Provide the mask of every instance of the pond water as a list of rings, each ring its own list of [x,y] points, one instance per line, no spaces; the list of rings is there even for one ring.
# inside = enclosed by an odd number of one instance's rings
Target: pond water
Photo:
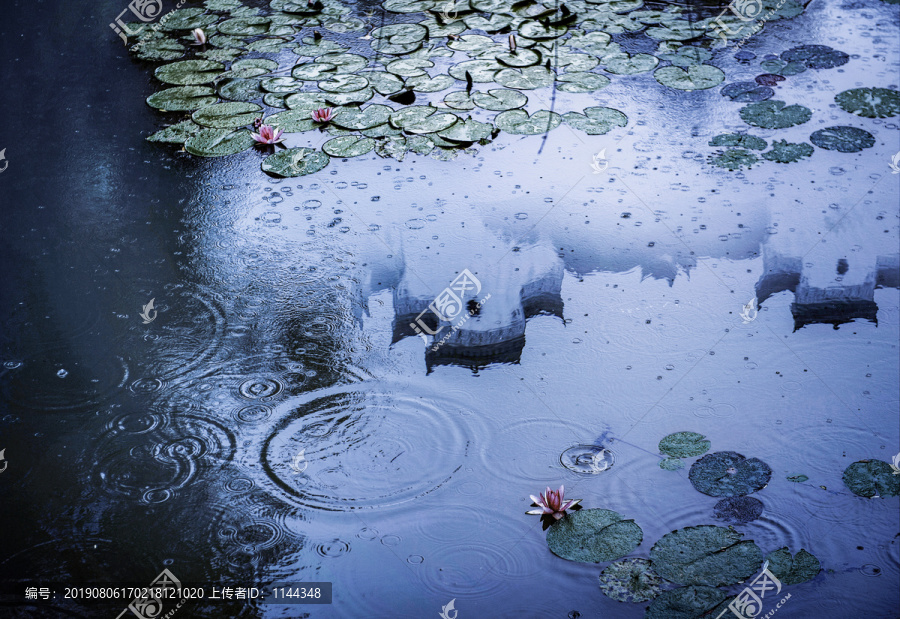
[[[601,591],[599,574],[619,557],[652,559],[656,572],[676,569],[650,551],[667,533],[699,525],[732,526],[766,556],[780,548],[813,553],[822,571],[762,601],[780,617],[900,617],[900,514],[897,496],[857,497],[845,483],[844,470],[863,459],[890,463],[900,448],[900,290],[898,180],[890,165],[900,146],[897,111],[884,119],[852,115],[835,103],[836,94],[856,88],[898,89],[897,5],[879,1],[811,3],[796,17],[771,22],[737,51],[711,47],[709,62],[724,73],[723,85],[755,79],[766,56],[807,44],[826,45],[850,55],[843,65],[804,71],[774,82],[775,99],[809,108],[812,119],[776,130],[749,126],[721,87],[684,91],[661,84],[652,71],[609,75],[612,83],[595,93],[526,88],[529,112],[602,106],[622,111],[628,122],[592,136],[569,123],[529,136],[505,131],[448,161],[423,155],[334,157],[317,173],[282,178],[261,172],[265,150],[207,159],[143,138],[187,116],[156,111],[143,102],[164,87],[152,74],[161,63],[135,60],[107,24],[129,5],[122,1],[3,3],[0,31],[6,122],[0,127],[3,264],[0,342],[1,607],[12,617],[118,617],[130,600],[106,604],[63,599],[63,584],[149,583],[165,568],[183,583],[333,583],[330,606],[189,599],[175,617],[701,617],[702,611],[648,613],[648,602],[620,602]],[[748,516],[695,489],[700,453],[668,461],[659,441],[676,431],[702,434],[709,453],[732,452],[763,461],[772,474],[751,489]],[[863,128],[875,141],[859,153],[822,148],[794,163],[760,160],[733,170],[711,164],[715,136],[747,131],[767,141],[808,142],[812,132],[835,126]],[[592,509],[612,510],[641,528],[640,543],[598,563],[560,558],[547,547],[550,536]],[[528,496],[561,485],[582,506],[545,532]],[[391,12],[369,2],[349,5],[349,18],[418,22],[423,14]],[[658,42],[638,33],[614,33],[625,53],[659,55]],[[317,131],[286,133],[286,147],[319,149],[334,135]],[[733,597],[763,568],[759,559],[744,577],[710,585]],[[25,586],[59,585],[54,600],[25,600]],[[320,31],[324,38],[359,46],[363,31]],[[256,52],[289,68],[299,61],[289,50]],[[664,578],[663,591],[702,582]],[[418,95],[417,105],[442,100],[442,93]],[[459,111],[488,123],[494,112]],[[715,480],[743,474],[740,463]],[[447,288],[463,298],[448,305]]]

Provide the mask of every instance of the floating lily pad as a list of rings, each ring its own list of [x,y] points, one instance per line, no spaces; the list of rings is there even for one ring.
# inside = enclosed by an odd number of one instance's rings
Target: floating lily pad
[[[652,70],[659,64],[659,60],[655,56],[647,54],[637,54],[631,55],[623,52],[606,55],[601,59],[607,71],[615,74],[628,75],[638,74]]]
[[[845,53],[823,45],[802,45],[786,51],[781,54],[781,59],[787,62],[798,62],[804,64],[807,68],[816,69],[826,69],[844,65],[849,61],[849,55]]]
[[[772,471],[767,464],[756,458],[746,458],[737,452],[723,451],[705,455],[693,464],[688,477],[697,490],[707,495],[720,497],[743,496],[757,491],[765,487],[770,480]]]
[[[175,85],[199,85],[213,82],[224,70],[224,64],[208,60],[185,60],[161,66],[155,70],[154,75],[162,82]]]
[[[759,137],[746,134],[736,133],[724,134],[716,136],[709,142],[709,146],[718,146],[737,147],[755,150],[764,150],[767,146],[767,142]]]
[[[524,48],[518,48],[515,53],[507,51],[497,54],[495,57],[497,61],[505,66],[520,68],[536,65],[542,61],[542,55],[538,52]]]
[[[661,440],[659,444],[659,451],[670,456],[680,458],[699,456],[707,452],[711,446],[711,442],[702,435],[698,433],[687,431],[683,431],[668,435]]]
[[[286,105],[291,109],[299,109],[312,110],[326,107],[325,97],[323,93],[319,92],[303,92],[290,95],[285,99]]]
[[[332,122],[339,127],[351,130],[360,130],[369,129],[387,123],[394,110],[388,106],[374,104],[362,109],[345,108],[340,111]]]
[[[265,94],[260,87],[260,80],[256,79],[232,79],[220,83],[218,90],[219,94],[222,98],[234,101],[249,102],[261,98]]]
[[[664,592],[654,599],[647,609],[644,619],[698,619],[715,616],[712,611],[726,598],[726,594],[718,589],[706,586],[689,586],[675,589]]]
[[[848,466],[843,475],[843,483],[855,494],[866,498],[879,497],[891,497],[900,495],[900,475],[894,475],[892,469],[888,463],[880,460],[861,460]]]
[[[387,64],[385,68],[389,72],[400,76],[407,77],[426,76],[427,72],[425,70],[434,66],[433,62],[423,59],[414,59],[404,59],[396,60]]]
[[[355,136],[343,136],[329,140],[323,144],[322,149],[326,153],[334,157],[353,157],[360,156],[372,151],[375,147],[375,140],[371,138]]]
[[[521,135],[537,135],[551,130],[559,126],[562,120],[559,114],[546,110],[542,110],[530,115],[524,110],[515,109],[499,113],[494,119],[495,125],[502,130],[512,134]]]
[[[750,167],[759,162],[759,157],[745,149],[735,148],[731,148],[722,152],[722,151],[710,156],[708,160],[710,164],[733,171],[738,170],[745,166]]]
[[[717,519],[722,520],[730,524],[745,524],[759,518],[763,512],[764,506],[761,501],[753,497],[742,496],[740,497],[728,497],[717,502],[714,508],[714,514]]]
[[[570,513],[550,526],[547,536],[547,542],[551,552],[566,560],[596,563],[618,559],[633,551],[643,540],[643,531],[633,520],[626,520],[616,512],[604,509],[584,509]]]
[[[260,35],[268,33],[271,25],[271,19],[267,17],[240,17],[227,20],[220,23],[217,26],[218,31],[224,34],[242,37]]]
[[[810,144],[804,143],[789,143],[785,140],[777,140],[772,142],[772,150],[762,153],[762,157],[768,160],[780,163],[788,163],[795,162],[810,156],[814,153],[814,149]]]
[[[818,130],[810,136],[810,140],[814,145],[827,150],[834,150],[844,153],[855,153],[874,146],[876,138],[870,133],[862,129],[848,126],[835,126]]]
[[[542,40],[555,39],[565,34],[568,30],[567,25],[555,24],[549,22],[531,21],[525,21],[519,27],[518,32],[520,36],[531,39]]]
[[[294,177],[308,175],[319,171],[328,165],[330,158],[325,153],[309,148],[291,148],[276,153],[263,160],[261,167],[262,171],[281,177]]]
[[[258,116],[263,107],[256,104],[236,102],[229,102],[204,107],[192,114],[192,119],[197,123],[204,126],[214,128],[233,128],[248,125]]]
[[[488,83],[494,81],[494,77],[503,67],[494,60],[472,60],[463,62],[453,65],[449,70],[449,74],[457,80],[466,81],[468,73],[474,83]],[[513,71],[511,68],[506,70]]]
[[[754,82],[747,81],[745,82],[737,82],[724,86],[721,91],[722,95],[730,98],[732,101],[746,103],[764,101],[770,99],[774,94],[774,90],[766,86],[761,86]]]
[[[437,133],[448,129],[456,123],[457,123],[458,117],[451,113],[437,113],[424,117],[406,120],[402,126],[403,130],[409,133],[418,134]]]
[[[787,480],[794,483],[801,483],[805,482],[809,480],[808,476],[801,474],[802,475],[791,476],[787,477]]]
[[[756,83],[762,86],[775,86],[780,82],[785,80],[785,77],[777,74],[766,73],[757,76],[753,79]]]
[[[609,78],[600,74],[588,72],[568,72],[561,75],[557,78],[558,86],[559,90],[565,92],[579,93],[584,92],[594,92],[607,86],[610,82]]]
[[[664,458],[659,463],[659,467],[664,470],[673,471],[683,469],[685,465],[683,461],[679,458]]]
[[[498,111],[505,111],[522,107],[526,104],[528,100],[527,96],[517,90],[503,89],[492,89],[485,92],[476,92],[472,93],[472,97],[473,101],[477,106],[487,110]]]
[[[781,129],[805,123],[812,117],[811,109],[798,104],[788,105],[783,101],[771,100],[748,105],[740,110],[740,116],[747,123],[754,126],[770,129]]]
[[[655,70],[654,76],[658,82],[666,86],[680,90],[691,91],[712,88],[724,81],[725,74],[719,69],[711,65],[694,65],[684,68],[673,66],[668,66]]]
[[[288,133],[299,133],[309,131],[314,129],[319,125],[311,119],[311,114],[308,110],[294,109],[277,113],[265,119],[265,124],[278,128]]]
[[[184,144],[188,139],[200,132],[203,128],[190,120],[186,120],[154,133],[146,139],[151,142],[172,143]]]
[[[465,91],[455,91],[446,95],[443,100],[446,105],[454,109],[463,110],[470,110],[476,107],[473,97],[473,95],[478,93],[468,93]]]
[[[464,121],[459,121],[448,128],[437,132],[438,136],[447,140],[454,142],[474,142],[489,138],[493,129],[492,125],[471,119]]]
[[[568,112],[562,116],[566,123],[573,128],[581,130],[590,135],[602,135],[607,133],[615,127],[623,127],[627,125],[627,116],[618,110],[611,108],[598,106],[585,108],[582,114],[574,112]]]
[[[318,87],[322,90],[331,93],[349,93],[361,90],[368,86],[368,81],[364,76],[349,74],[339,74],[331,76],[328,80],[318,82]]]
[[[203,28],[217,21],[218,17],[215,15],[205,13],[204,9],[198,8],[183,8],[170,11],[159,23],[159,30],[166,31],[191,30],[198,28]]]
[[[405,80],[405,86],[413,91],[427,93],[444,91],[455,84],[455,80],[448,75],[441,74],[432,78],[427,75],[423,75],[418,77],[411,77]]]
[[[212,88],[203,86],[186,86],[182,87],[170,88],[154,94],[147,98],[147,102],[150,106],[163,111],[193,111],[205,106],[214,104],[218,101],[218,97]]]
[[[787,62],[781,59],[771,59],[763,61],[760,65],[762,69],[771,73],[786,76],[796,75],[806,71],[808,67],[802,62],[797,61],[791,62]]]
[[[278,67],[278,63],[272,60],[261,58],[254,58],[252,59],[243,59],[233,62],[226,77],[245,78],[257,77],[275,71]]]
[[[699,65],[712,58],[712,53],[702,48],[689,45],[681,46],[675,53],[660,54],[661,59],[670,61],[673,65],[683,67],[694,65]]]
[[[798,552],[793,557],[786,546],[767,555],[766,559],[769,563],[768,569],[784,585],[794,585],[809,581],[815,578],[821,570],[821,564],[815,556],[803,549]]]
[[[231,155],[241,152],[251,147],[255,142],[248,131],[244,129],[233,131],[227,129],[209,128],[201,131],[187,140],[185,144],[185,150],[194,155],[205,157],[215,157]]]
[[[329,92],[325,94],[327,106],[331,107],[365,103],[374,97],[374,89],[366,87],[362,89],[345,93]]]
[[[651,548],[650,557],[653,567],[660,576],[673,582],[683,584],[717,586],[728,585],[743,581],[757,572],[762,562],[762,553],[755,543],[749,540],[742,541],[743,535],[730,527],[721,527],[710,525],[701,525],[677,530],[665,535]]]
[[[153,61],[168,61],[175,60],[182,57],[186,52],[186,47],[176,41],[163,37],[150,40],[144,40],[131,47],[130,51],[135,54],[137,58]]]
[[[402,162],[409,149],[406,138],[397,136],[399,137],[390,137],[384,140],[377,141],[375,148],[376,154],[384,158],[393,158]]]
[[[653,599],[662,592],[660,576],[653,571],[650,560],[639,558],[631,558],[614,562],[603,570],[599,577],[600,589],[607,597],[620,602],[640,603]]]
[[[494,75],[492,80],[508,88],[524,90],[529,90],[551,86],[554,82],[555,74],[544,67],[529,67],[522,69],[514,69],[510,68],[499,71]]]
[[[900,94],[895,90],[883,88],[860,88],[844,91],[835,96],[835,100],[843,110],[852,114],[869,118],[885,118],[895,116],[900,112]]]

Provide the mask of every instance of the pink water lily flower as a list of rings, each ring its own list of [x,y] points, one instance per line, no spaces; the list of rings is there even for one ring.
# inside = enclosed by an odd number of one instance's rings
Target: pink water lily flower
[[[578,504],[581,500],[573,500],[565,501],[564,496],[564,487],[562,484],[558,491],[553,491],[548,487],[545,492],[539,496],[531,495],[530,498],[540,509],[532,510],[525,513],[532,515],[551,515],[557,521],[565,515],[566,510]]]
[[[334,110],[331,108],[321,108],[313,111],[312,114],[312,119],[316,122],[328,122],[332,120],[335,116]]]
[[[205,45],[207,42],[207,38],[204,31],[200,28],[197,28],[192,31],[195,40],[194,45]]]
[[[256,142],[263,144],[269,144],[269,145],[281,143],[283,140],[282,136],[283,131],[274,127],[262,123],[259,128],[259,133],[251,133],[251,135]]]

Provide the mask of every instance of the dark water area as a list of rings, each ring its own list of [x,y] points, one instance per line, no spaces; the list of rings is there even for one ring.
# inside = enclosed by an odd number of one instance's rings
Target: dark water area
[[[848,466],[863,459],[890,462],[900,448],[900,219],[898,178],[887,165],[900,146],[896,116],[865,126],[877,136],[876,146],[856,156],[821,150],[808,162],[732,173],[702,167],[709,138],[732,128],[734,107],[715,91],[679,93],[627,80],[599,101],[626,110],[634,122],[618,135],[577,138],[561,128],[547,137],[506,136],[464,160],[339,158],[315,175],[280,180],[261,173],[259,151],[208,160],[144,139],[174,120],[144,104],[158,90],[153,63],[134,60],[108,25],[128,3],[5,0],[0,8],[0,147],[9,165],[0,173],[0,584],[0,617],[120,617],[130,600],[107,604],[62,599],[64,584],[150,584],[165,568],[183,583],[246,584],[332,582],[331,605],[189,600],[175,617],[435,617],[453,600],[458,617],[644,617],[647,604],[618,602],[601,592],[597,576],[609,564],[567,561],[552,554],[528,496],[560,485],[585,508],[611,509],[640,525],[643,539],[628,558],[645,558],[664,535],[689,526],[730,524],[767,554],[780,548],[814,553],[823,569],[812,581],[795,584],[777,617],[900,618],[900,514],[897,497],[856,497],[842,480]],[[855,56],[846,71],[799,76],[778,96],[835,116],[833,93],[862,85],[897,88],[897,6],[873,0],[857,11],[827,2],[755,42],[758,57],[808,41],[839,46]],[[733,451],[770,466],[771,481],[738,508],[696,490],[688,476],[696,457],[663,471],[659,440],[681,430],[704,434],[714,452]],[[464,269],[478,281],[477,313],[438,350],[411,325]],[[616,179],[591,172],[591,155],[606,146]],[[58,585],[55,600],[25,600],[25,586]],[[740,59],[717,58],[732,82],[747,76]],[[644,40],[619,36],[629,53],[653,53]],[[379,5],[359,3],[354,16]],[[721,587],[734,596],[744,585]]]

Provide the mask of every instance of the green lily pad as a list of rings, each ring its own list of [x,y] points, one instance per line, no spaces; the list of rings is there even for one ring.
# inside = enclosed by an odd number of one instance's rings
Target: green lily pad
[[[208,60],[187,60],[172,63],[158,67],[154,73],[157,79],[167,84],[180,85],[199,85],[213,82],[224,70],[224,64]]]
[[[664,592],[654,599],[647,609],[644,619],[699,619],[709,617],[715,617],[714,610],[727,597],[725,593],[718,589],[706,586],[687,586]]]
[[[755,150],[764,150],[767,146],[767,142],[759,137],[746,134],[736,133],[730,134],[722,134],[714,137],[709,143],[710,146],[718,146],[737,147]]]
[[[658,596],[662,592],[660,576],[653,571],[650,560],[640,558],[631,558],[614,562],[602,571],[599,577],[601,591],[608,597],[616,601],[636,603],[645,602]]]
[[[190,138],[200,132],[203,128],[190,120],[186,120],[159,131],[146,138],[149,142],[172,143],[183,144]]]
[[[305,37],[303,40],[304,45],[299,45],[293,48],[293,52],[300,57],[317,57],[326,53],[336,53],[345,51],[349,48],[338,44],[333,41],[324,38],[317,41],[312,37]]]
[[[329,140],[323,144],[322,150],[329,155],[335,157],[344,157],[348,158],[353,157],[360,156],[372,151],[375,147],[375,140],[371,138],[355,136],[343,136]]]
[[[489,19],[479,15],[471,16],[467,16],[464,21],[467,28],[474,30],[481,30],[487,32],[496,32],[512,25],[514,20],[511,16],[494,13]]]
[[[291,74],[295,79],[306,81],[317,81],[336,76],[337,65],[327,63],[311,62],[297,65],[292,69]]]
[[[205,157],[217,157],[235,154],[250,148],[255,142],[248,131],[244,129],[233,131],[228,129],[210,128],[201,131],[187,140],[185,144],[185,150],[194,155]]]
[[[658,82],[666,86],[680,90],[691,91],[712,88],[724,81],[725,74],[715,66],[705,65],[692,65],[685,68],[674,66],[667,66],[658,69],[654,72],[654,76]]]
[[[228,12],[239,9],[243,6],[240,0],[206,0],[203,5],[211,11],[224,12]]]
[[[260,87],[260,80],[256,79],[230,79],[219,83],[218,92],[221,97],[232,101],[249,102],[261,98],[265,94]]]
[[[603,57],[601,61],[609,72],[616,74],[627,75],[637,74],[649,71],[655,68],[659,63],[659,59],[652,55],[646,54],[636,54],[632,55],[622,52],[607,55]]]
[[[414,91],[427,93],[444,91],[455,84],[455,80],[448,75],[441,74],[432,78],[427,75],[416,77],[411,77],[405,80],[405,86]]]
[[[461,62],[454,65],[449,69],[449,74],[456,79],[462,81],[466,81],[466,73],[470,75],[473,82],[478,83],[486,83],[493,82],[495,75],[504,68],[494,60],[487,60],[481,59]]]
[[[679,458],[670,457],[663,459],[659,462],[659,467],[664,470],[673,471],[682,469],[685,465],[683,461]]]
[[[210,49],[199,53],[196,55],[208,60],[218,62],[229,62],[246,52],[240,49]]]
[[[374,89],[367,87],[362,89],[350,92],[343,93],[331,92],[325,94],[327,106],[331,107],[365,103],[374,97]]]
[[[900,114],[900,94],[895,90],[883,88],[858,88],[845,91],[836,95],[835,100],[843,110],[852,114],[869,118],[883,118],[892,117]]]
[[[590,135],[602,135],[607,133],[615,127],[623,127],[627,125],[627,116],[620,111],[612,108],[602,107],[586,107],[581,114],[574,112],[568,112],[562,116],[565,122],[573,128],[581,130]]]
[[[786,478],[789,481],[795,483],[801,483],[805,482],[809,480],[808,476],[801,474],[800,475],[790,476]]]
[[[712,53],[702,48],[689,45],[681,46],[675,53],[660,54],[661,59],[670,61],[673,65],[683,67],[694,65],[699,65],[712,58]]]
[[[443,100],[444,104],[451,108],[459,110],[470,110],[476,107],[474,95],[478,93],[468,93],[465,91],[454,91],[446,95]]]
[[[164,111],[192,111],[217,102],[218,97],[213,89],[205,86],[185,86],[166,89],[154,94],[147,98],[147,104],[156,109]]]
[[[774,96],[774,90],[770,87],[758,85],[754,80],[753,81],[737,82],[724,86],[721,91],[722,95],[730,98],[732,101],[744,103],[758,102],[767,100]]]
[[[512,134],[521,135],[536,135],[544,133],[558,127],[562,121],[562,117],[557,113],[546,110],[542,110],[530,115],[524,110],[515,109],[499,113],[494,119],[495,125],[502,130]]]
[[[175,60],[184,56],[187,48],[176,41],[166,38],[157,38],[157,39],[141,41],[130,48],[130,51],[135,54],[137,58],[152,61],[168,61]]]
[[[416,118],[406,120],[402,126],[403,130],[409,133],[418,134],[438,133],[446,130],[454,125],[458,121],[458,117],[451,113],[436,113],[425,117]]]
[[[676,530],[665,535],[651,548],[650,557],[654,569],[662,577],[676,583],[692,585],[722,586],[741,582],[757,572],[762,562],[762,552],[752,540],[742,540],[743,535],[732,528],[709,525],[702,525]]]
[[[891,466],[886,462],[879,460],[861,460],[848,466],[843,475],[843,483],[855,494],[866,498],[881,497],[891,497],[900,495],[900,476],[894,475]]]
[[[747,123],[754,126],[770,129],[780,129],[798,125],[807,122],[813,114],[810,109],[799,104],[789,105],[782,101],[770,100],[751,104],[746,106],[740,110],[740,116]]]
[[[277,152],[263,160],[260,168],[265,172],[282,177],[294,177],[303,176],[315,173],[327,166],[330,161],[329,156],[322,152],[309,148],[292,148]]]
[[[576,93],[587,92],[594,92],[607,86],[610,82],[609,78],[600,74],[588,72],[568,72],[561,75],[557,78],[559,91]]]
[[[204,9],[196,8],[184,8],[174,10],[165,15],[164,19],[160,20],[159,26],[159,30],[164,31],[192,30],[196,28],[203,28],[217,21],[218,17],[215,15],[205,13]]]
[[[270,18],[266,17],[240,17],[227,20],[220,23],[217,26],[218,31],[224,34],[245,37],[265,34],[269,32],[271,24]]]
[[[229,102],[204,107],[192,114],[192,119],[197,123],[204,126],[214,128],[235,128],[251,124],[254,119],[258,117],[262,107],[256,104],[236,102]]]
[[[559,24],[555,24],[548,22],[533,21],[529,20],[524,22],[519,26],[518,31],[519,35],[528,39],[541,40],[555,39],[565,34],[568,30],[568,26]]]
[[[784,585],[795,585],[813,580],[821,570],[821,564],[815,556],[803,549],[798,552],[793,557],[786,546],[767,555],[766,559],[769,563],[768,569]]]
[[[876,138],[870,133],[862,129],[848,126],[835,126],[818,130],[810,136],[810,140],[814,145],[827,150],[834,150],[844,153],[855,153],[874,146]]]
[[[264,120],[265,124],[278,128],[288,133],[299,133],[309,131],[316,128],[319,124],[312,120],[309,110],[291,109],[286,111],[280,112],[268,117]]]
[[[403,80],[396,75],[382,71],[367,71],[364,75],[374,89],[381,95],[389,95],[400,91],[403,87]]]
[[[368,85],[368,81],[364,76],[349,74],[339,74],[331,76],[328,80],[318,82],[318,87],[322,90],[331,93],[349,93],[365,89]]]
[[[689,478],[695,489],[707,495],[719,497],[742,496],[761,490],[770,482],[772,471],[766,463],[756,458],[746,458],[737,452],[723,451],[708,454],[696,461],[690,469]]]
[[[494,111],[505,111],[523,107],[528,101],[527,96],[517,90],[505,89],[492,89],[485,92],[476,92],[472,93],[472,97],[474,104],[483,109]]]
[[[807,70],[806,65],[802,62],[797,61],[787,62],[781,59],[772,59],[763,61],[760,65],[762,69],[770,73],[787,77],[799,74]]]
[[[394,110],[388,106],[375,104],[372,104],[363,109],[358,109],[348,108],[342,109],[332,122],[339,127],[352,130],[360,130],[369,129],[388,122]]]
[[[224,77],[247,78],[257,77],[269,73],[278,69],[278,63],[269,59],[259,58],[243,59],[233,62],[228,73]]]
[[[383,158],[392,158],[402,162],[409,149],[406,138],[398,136],[396,137],[390,137],[376,142],[375,151],[377,155]]]
[[[269,93],[288,94],[292,94],[297,92],[304,86],[303,82],[292,77],[274,77],[261,80],[260,85],[262,89]]]
[[[541,62],[542,58],[541,54],[532,50],[521,48],[514,53],[506,51],[498,54],[495,57],[497,61],[505,66],[510,67],[521,68],[535,65]]]
[[[604,509],[584,509],[579,511],[567,513],[564,517],[551,525],[547,534],[547,542],[551,552],[560,557],[571,561],[590,562],[596,563],[618,559],[632,552],[643,540],[643,531],[633,520],[627,520],[616,512]]]
[[[754,497],[744,496],[739,497],[726,497],[715,504],[714,508],[714,514],[717,519],[726,521],[729,525],[738,524],[744,524],[756,520],[761,516],[764,509],[763,503]]]
[[[555,74],[543,67],[528,67],[523,69],[515,69],[509,68],[498,71],[494,76],[494,81],[508,88],[527,90],[548,87],[554,83]]]
[[[786,62],[798,62],[804,64],[807,68],[816,69],[823,69],[832,68],[846,64],[849,60],[849,55],[843,52],[824,45],[802,45],[793,48],[782,53],[780,57]]]
[[[670,456],[679,458],[699,456],[707,452],[711,446],[711,442],[707,440],[703,435],[693,432],[687,431],[683,431],[668,435],[661,440],[659,444],[659,451]]]
[[[396,60],[387,64],[385,68],[389,72],[401,76],[406,77],[427,76],[425,69],[434,67],[434,63],[425,59],[414,59],[404,59]]]
[[[288,107],[285,101],[288,96],[294,93],[266,93],[263,97],[263,103],[267,106],[284,109]]]
[[[284,100],[289,109],[299,109],[312,110],[327,107],[324,94],[320,92],[303,92],[290,95]]]
[[[738,170],[745,166],[750,167],[759,162],[759,157],[745,149],[737,148],[731,148],[724,151],[720,151],[715,154],[710,156],[708,160],[710,164],[733,171]]]
[[[455,142],[475,142],[490,137],[493,129],[492,125],[471,119],[464,121],[459,121],[448,128],[437,132],[438,136],[447,140]]]
[[[777,140],[772,142],[772,150],[762,153],[762,157],[770,161],[781,163],[792,163],[811,156],[815,152],[812,146],[806,143],[789,143],[785,140]]]

